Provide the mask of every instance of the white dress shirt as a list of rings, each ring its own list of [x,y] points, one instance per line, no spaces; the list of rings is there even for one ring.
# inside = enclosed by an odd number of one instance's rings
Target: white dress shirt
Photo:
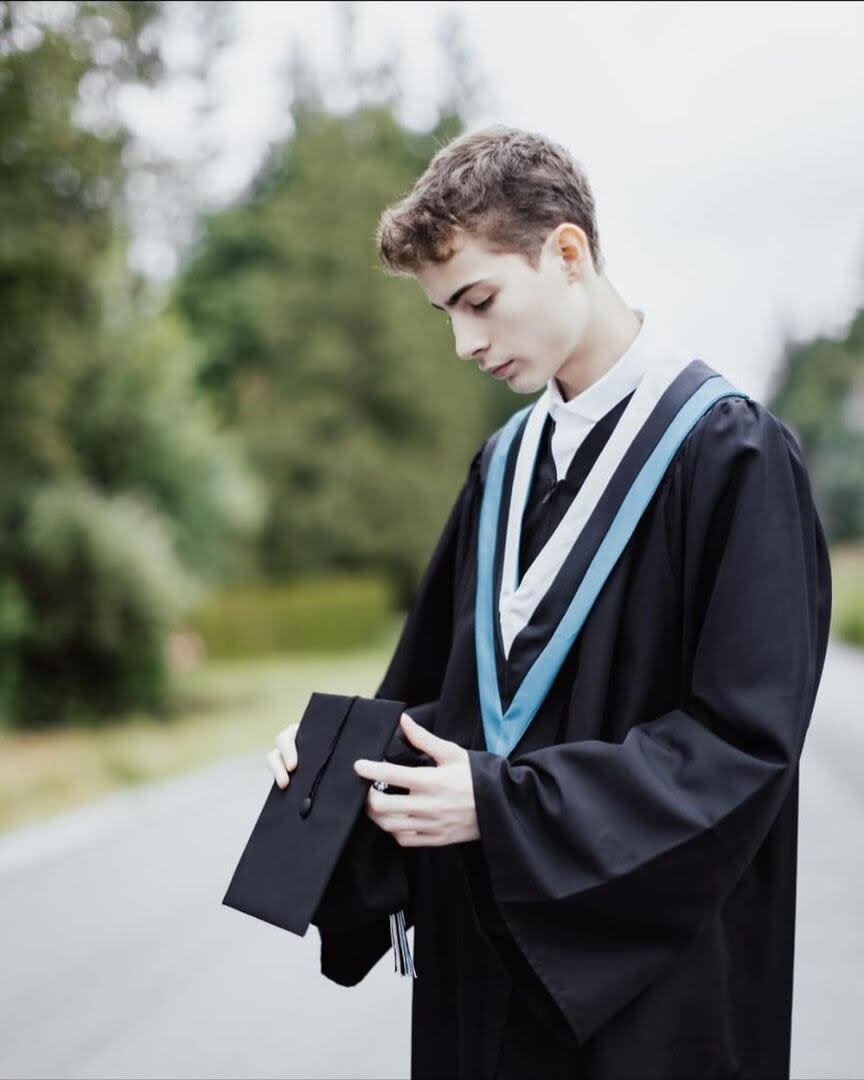
[[[564,401],[555,376],[548,381],[549,410],[555,425],[551,440],[551,449],[559,481],[565,476],[575,453],[595,423],[635,389],[657,353],[660,343],[650,323],[646,325],[644,309],[634,308],[642,324],[637,336],[624,353],[604,375],[569,401]]]

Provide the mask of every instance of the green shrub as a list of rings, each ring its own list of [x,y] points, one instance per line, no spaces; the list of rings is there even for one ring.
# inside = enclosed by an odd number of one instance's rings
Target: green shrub
[[[860,544],[836,545],[831,552],[832,576],[832,633],[837,637],[853,645],[864,647],[864,545]]]
[[[836,621],[836,636],[853,645],[864,648],[864,600],[858,610],[851,610],[840,614]]]
[[[188,617],[187,624],[201,635],[209,658],[229,659],[283,653],[314,652],[333,652],[373,645],[390,629],[394,614],[390,587],[383,578],[354,574],[314,578],[281,586],[266,584],[230,587],[215,594]]]
[[[8,660],[0,678],[9,727],[48,728],[71,722],[103,723],[140,708],[158,712],[166,705],[167,675],[164,645],[166,634],[201,596],[201,587],[176,558],[169,521],[147,500],[128,494],[107,496],[78,481],[41,485],[31,499],[28,516],[20,529],[14,580],[4,580],[0,589],[0,633]]]

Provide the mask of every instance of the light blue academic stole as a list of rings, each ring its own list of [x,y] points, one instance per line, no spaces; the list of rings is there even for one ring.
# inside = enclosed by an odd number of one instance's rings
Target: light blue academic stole
[[[748,397],[702,361],[675,357],[645,373],[586,479],[557,528],[519,584],[517,580],[521,524],[543,426],[548,412],[548,391],[533,404],[515,413],[500,431],[491,454],[482,497],[477,548],[477,587],[475,603],[475,641],[479,692],[486,749],[507,758],[535,717],[599,594],[678,449],[702,415],[719,399],[729,396]],[[519,630],[526,625],[594,513],[602,514],[601,538],[560,621],[525,676],[504,712],[498,680],[494,618],[498,619],[506,657]],[[496,550],[505,471],[510,448],[522,430],[511,491],[505,552]],[[494,569],[497,557],[504,559],[501,593],[494,597]]]

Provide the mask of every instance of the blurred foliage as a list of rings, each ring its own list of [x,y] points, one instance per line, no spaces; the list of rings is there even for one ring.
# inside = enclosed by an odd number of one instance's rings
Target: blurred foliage
[[[155,315],[137,302],[138,286],[125,265],[124,152],[129,136],[109,107],[124,84],[153,82],[162,70],[149,33],[159,11],[154,3],[0,4],[0,301],[4,331],[0,341],[0,651],[0,717],[4,724],[33,727],[116,716],[139,706],[157,710],[164,705],[167,679],[164,639],[169,628],[197,599],[206,579],[226,570],[234,549],[233,538],[259,521],[262,492],[244,463],[237,438],[219,432],[217,417],[197,387],[198,353],[179,321]]]
[[[769,407],[794,430],[800,441],[807,461],[821,518],[829,539],[834,543],[864,537],[864,308],[857,312],[844,335],[837,340],[823,337],[804,342],[788,342],[784,348]]]
[[[449,93],[432,130],[418,135],[396,121],[398,88],[389,62],[362,71],[355,61],[354,5],[342,4],[342,71],[357,104],[343,116],[332,115],[300,49],[289,63],[292,133],[273,146],[245,197],[203,221],[200,241],[170,303],[129,269],[134,229],[150,219],[142,193],[191,192],[189,157],[173,164],[126,128],[119,106],[124,91],[158,88],[168,75],[162,52],[172,33],[165,18],[178,7],[154,2],[0,2],[0,310],[5,330],[0,353],[0,724],[36,728],[80,720],[96,723],[144,709],[170,715],[167,639],[195,611],[206,621],[218,652],[219,609],[262,635],[259,647],[357,641],[377,634],[394,584],[398,604],[407,604],[473,452],[484,435],[513,409],[506,392],[475,380],[453,357],[449,331],[408,283],[388,280],[377,265],[373,232],[383,206],[409,188],[443,138],[461,129],[460,110],[478,91],[455,20],[446,20],[441,42],[450,64]],[[230,592],[207,609],[207,587],[224,582],[335,573],[361,575],[349,589],[249,595]],[[227,42],[231,6],[197,0],[182,7],[206,39],[185,79],[209,79],[213,54]]]
[[[831,549],[833,591],[832,614],[832,633],[851,644],[864,648],[864,543],[851,544],[840,544]]]
[[[238,585],[222,590],[189,616],[186,624],[201,634],[208,659],[236,659],[285,653],[318,653],[372,647],[390,631],[393,623],[393,600],[387,582],[361,573],[327,578],[310,578],[292,585],[274,586]]]
[[[202,384],[228,421],[237,425],[270,491],[269,511],[254,561],[274,580],[322,570],[361,570],[386,574],[400,604],[407,605],[475,451],[492,429],[514,410],[512,394],[457,359],[447,321],[430,307],[416,282],[386,277],[378,263],[373,234],[383,207],[409,189],[447,134],[458,130],[458,118],[443,114],[432,132],[415,133],[399,125],[389,104],[363,104],[342,116],[332,115],[315,105],[309,90],[293,107],[293,133],[274,149],[244,199],[204,221],[201,238],[176,286],[175,304],[203,346]]]
[[[18,643],[21,671],[27,686],[27,715],[35,724],[50,716],[59,721],[58,706],[69,716],[74,707],[111,714],[124,709],[129,699],[152,710],[158,708],[163,634],[184,604],[196,599],[192,579],[178,560],[166,527],[168,520],[131,494],[108,496],[91,486],[75,481],[65,481],[41,484],[35,492],[20,538],[17,562],[18,576],[27,588],[28,617]]]

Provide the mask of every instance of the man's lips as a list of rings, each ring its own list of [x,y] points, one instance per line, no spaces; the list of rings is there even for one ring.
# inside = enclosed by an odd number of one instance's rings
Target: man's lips
[[[486,373],[490,374],[494,378],[499,378],[503,377],[507,374],[509,369],[514,362],[514,360],[512,359],[505,362],[505,363],[494,368],[486,369]]]

